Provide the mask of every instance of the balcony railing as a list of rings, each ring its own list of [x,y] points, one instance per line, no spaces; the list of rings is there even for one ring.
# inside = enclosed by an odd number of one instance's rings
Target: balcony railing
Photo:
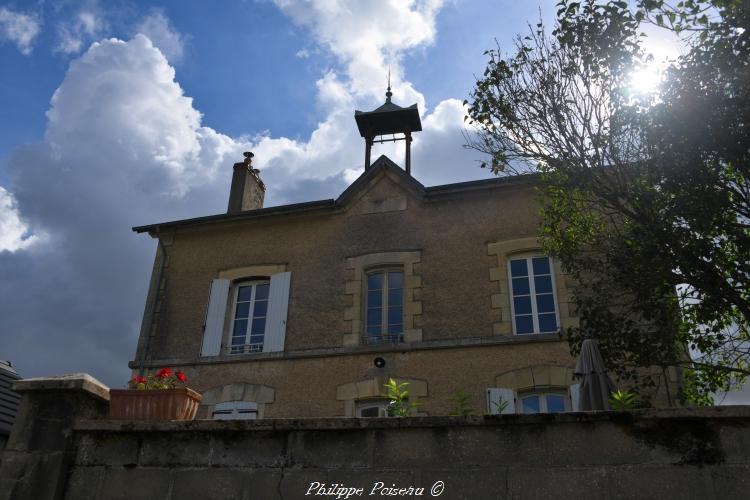
[[[404,342],[404,335],[401,331],[401,333],[392,333],[370,334],[366,334],[362,336],[362,345],[375,345],[398,344]]]

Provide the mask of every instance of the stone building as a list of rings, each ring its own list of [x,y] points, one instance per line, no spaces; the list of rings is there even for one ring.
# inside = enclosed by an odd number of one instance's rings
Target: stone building
[[[411,133],[422,130],[416,105],[403,109],[390,101],[390,88],[385,104],[374,111],[354,114],[366,145],[365,172],[336,199],[263,208],[265,188],[249,152],[244,162],[235,164],[227,213],[133,228],[159,240],[137,353],[130,366],[135,372],[170,366],[184,370],[204,397],[198,417],[228,418],[370,416],[384,415],[383,383],[390,377],[406,382],[421,415],[444,415],[454,410],[458,393],[468,394],[468,405],[475,413],[498,412],[501,400],[508,403],[503,413],[554,412],[574,409],[571,396],[573,360],[558,328],[576,323],[570,304],[572,283],[556,262],[543,254],[536,236],[540,222],[533,175],[426,187],[410,174]],[[406,146],[405,170],[384,156],[370,163],[372,144],[402,138]]]

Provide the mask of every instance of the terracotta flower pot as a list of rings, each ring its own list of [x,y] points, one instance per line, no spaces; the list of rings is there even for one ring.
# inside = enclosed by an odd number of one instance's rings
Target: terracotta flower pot
[[[119,420],[192,420],[195,416],[202,395],[188,388],[183,387],[172,389],[146,390],[110,389],[110,405],[109,418]]]

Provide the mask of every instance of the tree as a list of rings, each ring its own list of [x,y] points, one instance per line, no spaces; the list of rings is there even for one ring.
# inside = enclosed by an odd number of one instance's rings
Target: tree
[[[489,64],[471,93],[467,117],[477,129],[467,145],[490,155],[493,172],[509,175],[536,170],[540,175],[543,223],[541,233],[545,247],[582,285],[575,297],[581,326],[565,330],[575,356],[584,337],[597,338],[610,367],[641,391],[657,383],[641,367],[683,367],[686,378],[684,397],[705,404],[713,391],[726,390],[750,374],[750,186],[748,174],[750,98],[750,6],[739,0],[683,1],[672,7],[659,0],[641,0],[634,10],[624,1],[559,1],[555,27],[549,36],[541,22],[516,41],[515,53],[505,57],[498,49],[488,51]],[[670,65],[658,93],[638,94],[631,89],[632,69],[650,61],[642,46],[641,25],[651,22],[681,34],[690,51]]]

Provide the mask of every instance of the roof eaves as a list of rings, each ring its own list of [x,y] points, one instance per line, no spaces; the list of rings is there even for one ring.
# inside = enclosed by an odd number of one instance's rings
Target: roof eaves
[[[244,211],[237,214],[219,214],[188,219],[179,220],[134,227],[132,229],[136,233],[150,232],[160,228],[199,225],[217,222],[229,222],[276,216],[299,213],[311,212],[333,208],[337,205],[333,199],[322,200],[270,207],[253,210]]]

